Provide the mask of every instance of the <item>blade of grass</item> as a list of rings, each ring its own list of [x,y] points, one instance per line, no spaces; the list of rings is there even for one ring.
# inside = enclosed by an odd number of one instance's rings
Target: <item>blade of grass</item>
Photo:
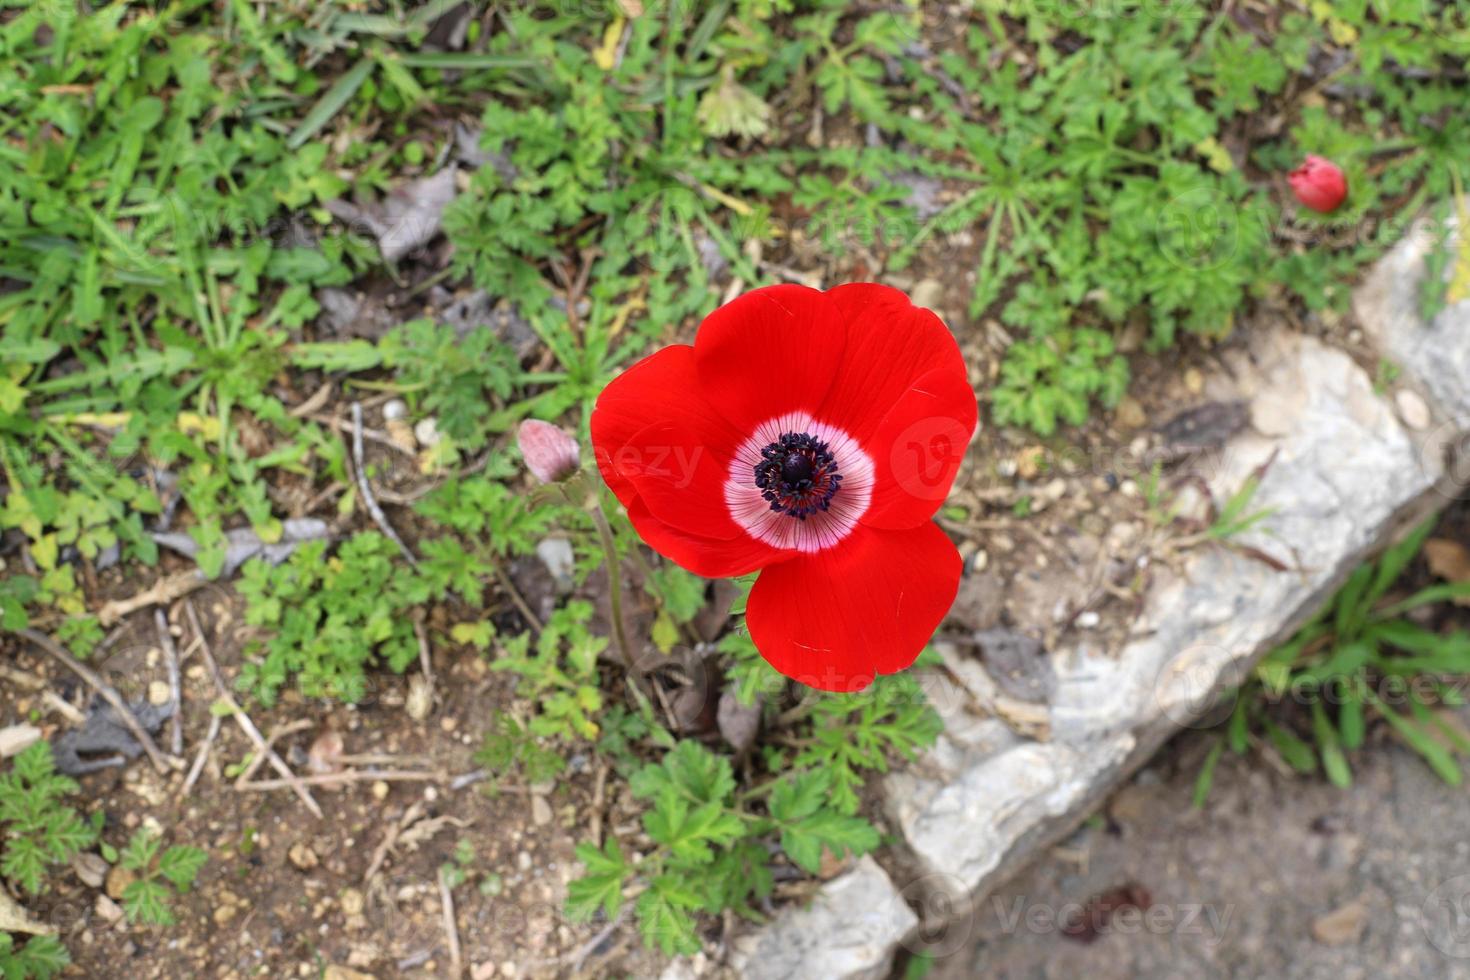
[[[313,106],[287,140],[287,148],[297,149],[313,137],[349,102],[368,78],[378,63],[372,57],[364,57],[347,72],[340,76]]]
[[[402,65],[412,68],[429,68],[445,70],[487,70],[537,67],[537,60],[529,57],[506,55],[442,52],[403,54],[400,58]]]

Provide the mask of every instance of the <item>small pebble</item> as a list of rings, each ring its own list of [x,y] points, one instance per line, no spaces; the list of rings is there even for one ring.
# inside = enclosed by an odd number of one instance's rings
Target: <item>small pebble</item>
[[[107,874],[105,881],[107,897],[117,900],[121,899],[126,888],[136,880],[136,873],[119,865],[113,867]]]
[[[436,419],[431,416],[421,420],[414,426],[413,432],[416,439],[422,447],[431,448],[439,443],[443,436],[438,432]]]
[[[109,872],[109,867],[106,861],[96,854],[88,852],[75,854],[70,861],[71,865],[80,880],[89,887],[97,888],[102,886]]]
[[[169,703],[172,698],[171,689],[165,681],[156,680],[149,683],[147,696],[149,703],[155,706],[161,706]]]
[[[1428,428],[1431,422],[1431,417],[1429,409],[1424,399],[1415,392],[1408,389],[1402,389],[1394,396],[1399,416],[1407,427],[1414,430],[1422,430]]]
[[[303,871],[310,870],[318,865],[319,858],[311,847],[301,841],[291,846],[288,854],[288,858],[291,864]]]
[[[363,894],[360,890],[353,888],[348,888],[343,890],[339,897],[340,904],[343,912],[349,916],[361,915],[365,906],[365,899]]]

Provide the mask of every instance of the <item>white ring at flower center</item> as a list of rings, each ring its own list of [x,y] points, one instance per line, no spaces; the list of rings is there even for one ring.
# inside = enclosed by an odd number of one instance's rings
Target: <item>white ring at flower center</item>
[[[834,546],[851,533],[870,505],[874,478],[873,461],[852,436],[837,427],[817,421],[805,412],[793,412],[763,422],[735,451],[724,488],[725,501],[733,520],[753,538],[777,548],[812,554]],[[807,433],[826,443],[842,480],[826,511],[816,511],[802,520],[774,510],[755,483],[755,467],[762,462],[761,451],[787,433]]]

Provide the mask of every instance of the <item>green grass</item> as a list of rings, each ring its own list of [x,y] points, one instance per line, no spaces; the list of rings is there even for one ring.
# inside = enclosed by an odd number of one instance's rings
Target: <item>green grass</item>
[[[1435,524],[1430,519],[1375,561],[1358,567],[1329,603],[1286,642],[1258,662],[1249,682],[1233,693],[1234,707],[1205,760],[1194,791],[1196,807],[1207,801],[1216,765],[1226,749],[1243,756],[1254,745],[1268,745],[1289,767],[1305,775],[1320,772],[1342,789],[1353,783],[1349,755],[1362,746],[1369,721],[1379,719],[1451,786],[1463,782],[1461,759],[1470,758],[1470,735],[1443,710],[1464,705],[1462,681],[1470,675],[1470,634],[1461,628],[1435,632],[1407,617],[1407,613],[1470,593],[1470,582],[1439,583],[1397,598],[1393,591]],[[1282,702],[1293,710],[1278,710]]]

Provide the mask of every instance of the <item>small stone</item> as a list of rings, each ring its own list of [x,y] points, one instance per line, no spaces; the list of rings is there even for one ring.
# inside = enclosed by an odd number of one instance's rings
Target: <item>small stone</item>
[[[530,853],[526,851],[521,851],[517,856],[517,866],[522,871],[529,871],[532,866],[532,858]]]
[[[8,758],[18,754],[43,737],[43,733],[38,727],[23,723],[0,728],[0,759]]]
[[[82,882],[90,887],[96,888],[102,886],[109,872],[109,864],[98,855],[87,852],[74,854],[70,863],[72,868]]]
[[[319,858],[312,848],[303,842],[297,842],[290,847],[288,854],[288,858],[291,864],[300,870],[307,871],[316,867],[319,863]]]
[[[406,403],[401,399],[394,398],[390,400],[383,405],[383,418],[388,421],[399,420],[406,418],[408,411]]]
[[[425,721],[432,709],[433,692],[426,678],[420,674],[415,674],[410,678],[409,689],[405,702],[405,710],[411,719],[417,722]]]
[[[717,724],[722,737],[739,753],[747,752],[754,743],[761,722],[762,706],[760,695],[756,694],[750,704],[742,704],[733,690],[727,690],[721,694],[717,709]]]
[[[1192,394],[1197,395],[1201,393],[1204,387],[1203,376],[1199,370],[1194,368],[1188,368],[1184,375],[1184,384],[1186,389]]]
[[[442,439],[442,435],[438,432],[436,419],[431,416],[421,420],[414,426],[413,433],[420,446],[427,448],[431,448],[437,445]]]
[[[1097,612],[1089,610],[1083,612],[1076,617],[1076,625],[1082,629],[1092,629],[1098,626],[1100,622],[1100,616]]]
[[[360,890],[353,888],[347,888],[341,892],[339,899],[342,910],[347,916],[354,916],[362,914],[365,906],[365,899],[363,894]]]
[[[376,980],[375,976],[354,969],[333,964],[327,966],[321,980]]]
[[[159,680],[149,682],[147,696],[149,703],[155,706],[161,706],[169,703],[172,699],[171,689],[166,682]]]
[[[96,898],[94,907],[97,915],[107,923],[115,923],[122,919],[124,914],[122,908],[106,895],[100,893]]]
[[[531,812],[534,825],[545,826],[551,822],[553,814],[549,803],[545,797],[540,795],[531,795]]]
[[[1022,450],[1016,457],[1016,473],[1024,480],[1032,480],[1039,474],[1045,451],[1042,446],[1030,446]]]
[[[389,419],[384,422],[390,440],[401,449],[409,453],[415,452],[417,440],[413,428],[403,419]]]
[[[238,913],[237,905],[225,905],[223,904],[216,907],[212,916],[214,923],[218,926],[223,926],[235,918]]]
[[[389,786],[385,781],[379,780],[373,783],[371,787],[371,792],[374,799],[380,802],[387,798],[389,791]]]
[[[931,278],[926,278],[915,284],[910,295],[912,304],[917,307],[935,310],[939,308],[943,293],[943,286],[938,280]]]
[[[1115,418],[1119,426],[1125,429],[1132,430],[1142,428],[1147,422],[1145,413],[1140,403],[1131,396],[1124,396],[1119,402],[1115,410]]]
[[[575,557],[571,542],[565,537],[550,537],[539,542],[536,546],[537,555],[561,591],[569,591],[573,585],[573,574],[575,566]]]
[[[105,889],[107,896],[115,900],[120,900],[126,888],[136,880],[136,872],[119,865],[114,867],[106,874]]]
[[[1424,399],[1415,392],[1409,389],[1401,389],[1395,396],[1395,402],[1401,419],[1407,427],[1416,431],[1427,429],[1432,421],[1430,411]]]
[[[1355,944],[1360,938],[1367,921],[1368,909],[1361,900],[1355,900],[1316,919],[1311,926],[1313,936],[1317,941],[1326,945],[1337,946]]]
[[[318,774],[328,774],[341,771],[343,767],[340,761],[344,751],[344,744],[341,734],[328,728],[315,738],[308,752],[307,763],[310,772]]]

